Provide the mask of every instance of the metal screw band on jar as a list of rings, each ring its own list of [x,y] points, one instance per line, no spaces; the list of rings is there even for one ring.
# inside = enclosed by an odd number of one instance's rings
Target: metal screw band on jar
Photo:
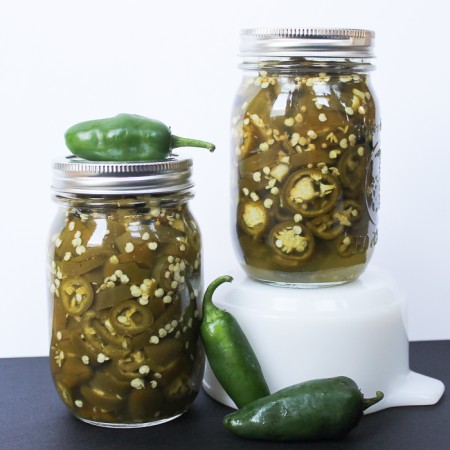
[[[241,31],[241,43],[240,52],[241,56],[292,56],[300,57],[304,56],[350,58],[374,58],[373,48],[375,33],[369,30],[340,28],[261,28],[259,29],[245,29]]]
[[[68,157],[63,159],[57,160],[53,162],[53,172],[52,189],[59,194],[121,195],[126,194],[155,194],[187,191],[193,187],[193,183],[191,179],[192,171],[192,159],[158,161],[154,162],[98,162],[88,161],[77,158]]]

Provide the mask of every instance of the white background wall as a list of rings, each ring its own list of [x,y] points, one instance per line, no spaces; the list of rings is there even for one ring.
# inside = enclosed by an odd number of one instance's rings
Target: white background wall
[[[408,331],[411,340],[450,339],[449,270],[450,239],[448,174],[450,169],[449,62],[448,14],[441,0],[415,1],[369,1],[229,0],[222,2],[202,0],[179,1],[99,0],[15,0],[2,2],[0,6],[0,287],[0,357],[42,355],[47,353],[48,326],[44,259],[47,231],[55,211],[49,192],[51,159],[66,154],[62,133],[71,125],[83,120],[129,112],[157,118],[171,125],[175,134],[192,136],[215,142],[218,148],[213,155],[204,150],[181,150],[185,156],[194,156],[196,193],[192,209],[203,231],[206,280],[238,268],[230,245],[229,188],[229,119],[232,100],[240,78],[237,55],[240,28],[266,26],[330,26],[368,28],[376,31],[377,71],[373,79],[382,105],[382,204],[379,243],[372,263],[389,270],[407,292],[409,316]]]

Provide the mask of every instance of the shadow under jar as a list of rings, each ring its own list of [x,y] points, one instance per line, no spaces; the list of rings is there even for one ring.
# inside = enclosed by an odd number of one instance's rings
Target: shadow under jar
[[[192,197],[191,160],[144,163],[97,163],[74,159],[66,159],[53,163],[53,191],[59,210],[52,227],[48,258],[52,326],[50,356],[51,373],[58,393],[69,410],[81,420],[98,426],[128,428],[154,425],[176,418],[190,407],[201,385],[204,366],[204,355],[199,343],[199,316],[198,303],[201,292],[201,241],[198,227],[188,208],[188,200]]]
[[[244,76],[236,97],[232,117],[232,143],[234,155],[233,205],[235,219],[235,247],[241,264],[251,278],[272,284],[296,287],[317,287],[340,284],[355,279],[365,270],[377,241],[377,212],[379,208],[380,120],[377,102],[368,73],[375,68],[371,63],[374,32],[346,29],[259,29],[243,31],[241,37],[241,53]]]

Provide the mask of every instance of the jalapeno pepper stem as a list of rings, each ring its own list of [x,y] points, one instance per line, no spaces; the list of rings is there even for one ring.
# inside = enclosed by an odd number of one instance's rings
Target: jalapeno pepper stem
[[[210,151],[213,152],[215,149],[215,145],[211,143],[204,141],[193,139],[180,137],[178,136],[172,135],[171,140],[171,146],[172,148],[183,147],[197,147],[206,148]]]
[[[219,286],[224,283],[233,281],[232,277],[228,275],[223,276],[219,277],[210,283],[207,288],[204,295],[203,300],[203,316],[211,318],[216,314],[213,313],[217,312],[219,313],[222,311],[214,305],[212,301],[212,297],[214,292],[217,288]]]
[[[366,399],[363,399],[363,410],[365,410],[369,408],[371,406],[377,403],[383,399],[385,397],[384,396],[383,392],[379,391],[377,391],[375,397]]]

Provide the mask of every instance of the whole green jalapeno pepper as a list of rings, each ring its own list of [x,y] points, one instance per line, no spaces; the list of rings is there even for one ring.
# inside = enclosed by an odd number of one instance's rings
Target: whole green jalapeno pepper
[[[244,438],[285,441],[341,438],[357,425],[363,415],[363,411],[383,398],[383,393],[378,391],[375,398],[365,399],[354,381],[347,377],[340,377],[312,380],[285,388],[271,395],[252,402],[241,409],[224,417],[224,424],[227,429]]]
[[[203,300],[203,315],[200,329],[202,339],[207,357],[212,370],[218,380],[228,395],[239,408],[255,400],[271,394],[263,375],[261,367],[243,331],[236,320],[231,314],[216,307],[212,301],[212,296],[217,287],[223,283],[233,281],[231,276],[222,276],[211,282],[205,292]]]
[[[84,159],[95,161],[152,161],[163,160],[169,156],[173,148],[190,146],[208,148],[211,152],[216,148],[213,144],[198,140],[179,137],[171,134],[171,129],[161,122],[141,116],[128,114],[120,114],[114,117],[82,122],[70,127],[65,134],[66,145],[73,154]]]

